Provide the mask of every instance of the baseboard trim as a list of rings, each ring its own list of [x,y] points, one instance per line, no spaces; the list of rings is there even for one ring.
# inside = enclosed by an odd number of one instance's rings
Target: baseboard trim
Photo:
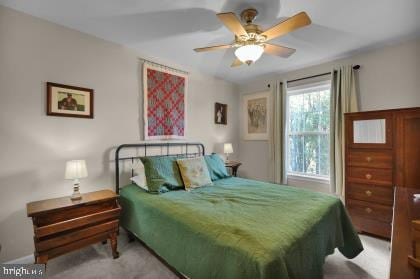
[[[15,259],[4,263],[7,264],[33,264],[35,262],[34,255],[32,254],[30,255],[29,255],[16,259]]]

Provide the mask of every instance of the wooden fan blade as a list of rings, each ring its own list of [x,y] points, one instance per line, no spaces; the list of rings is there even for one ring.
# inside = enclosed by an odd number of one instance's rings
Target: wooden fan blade
[[[268,54],[279,56],[285,58],[287,58],[297,51],[294,49],[276,45],[266,43],[265,45],[264,52]]]
[[[199,48],[195,48],[194,51],[199,52],[210,51],[224,49],[230,48],[233,46],[231,45],[217,45],[219,46],[214,46]]]
[[[217,14],[218,18],[222,21],[227,28],[237,36],[246,36],[248,35],[237,16],[234,13],[230,12],[228,13],[221,13]]]
[[[235,58],[235,59],[231,65],[231,67],[235,67],[240,66],[243,64],[238,58]]]
[[[304,12],[301,12],[285,20],[270,28],[261,34],[262,35],[266,36],[266,40],[270,40],[277,37],[284,35],[295,30],[308,25],[311,24],[311,20],[308,15]]]

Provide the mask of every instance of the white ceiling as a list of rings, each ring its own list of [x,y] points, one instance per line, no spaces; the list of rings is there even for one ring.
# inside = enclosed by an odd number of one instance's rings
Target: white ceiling
[[[250,0],[246,1],[232,0],[73,0],[0,0],[0,4],[89,34],[133,48],[150,57],[156,57],[195,69],[236,83],[266,74],[286,71],[345,56],[357,51],[420,35],[420,0]],[[296,53],[287,59],[265,55],[254,65],[231,68],[230,65],[234,58],[233,49],[202,53],[194,53],[193,48],[232,42],[233,36],[219,21],[214,13],[232,11],[237,13],[250,6],[257,8],[260,13],[255,22],[265,29],[285,18],[305,10],[314,22],[309,26],[274,40],[271,42],[298,49]]]

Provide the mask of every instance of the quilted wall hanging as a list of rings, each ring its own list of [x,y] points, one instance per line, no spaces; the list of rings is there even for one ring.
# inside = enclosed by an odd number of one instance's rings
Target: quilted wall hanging
[[[143,67],[144,87],[144,116],[145,140],[174,139],[181,139],[185,138],[186,122],[186,100],[188,80],[188,76],[184,74],[176,72],[166,68],[144,63]]]

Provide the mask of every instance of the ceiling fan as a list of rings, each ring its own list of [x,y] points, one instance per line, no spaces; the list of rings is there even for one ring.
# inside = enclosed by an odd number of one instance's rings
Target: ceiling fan
[[[293,54],[296,50],[291,48],[267,43],[270,40],[288,33],[305,26],[311,24],[311,20],[305,12],[301,12],[283,21],[264,31],[257,25],[253,23],[254,20],[258,14],[257,9],[250,8],[241,12],[241,18],[246,24],[242,25],[236,14],[232,12],[216,14],[218,17],[229,30],[235,34],[235,39],[232,44],[220,45],[193,49],[197,52],[200,52],[232,48],[236,48],[235,53],[236,58],[230,67],[235,67],[244,64],[250,65],[259,59],[264,52],[268,54],[274,55],[286,58]]]

